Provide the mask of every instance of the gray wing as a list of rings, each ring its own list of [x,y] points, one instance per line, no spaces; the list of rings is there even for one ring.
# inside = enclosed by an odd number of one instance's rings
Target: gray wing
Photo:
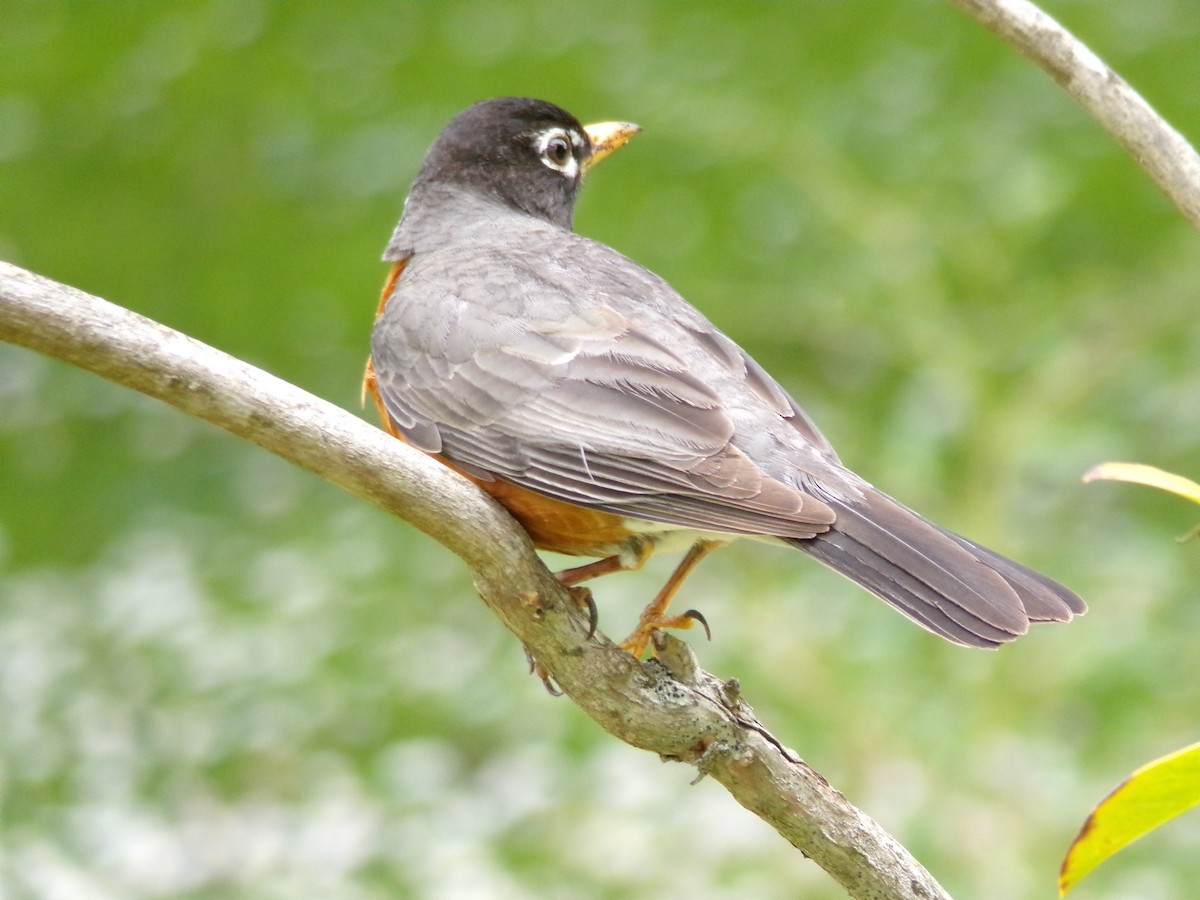
[[[735,434],[761,419],[763,426],[798,433],[820,453],[829,445],[773,380],[659,279],[611,252],[572,242],[566,248],[587,257],[514,252],[446,251],[414,255],[375,326],[371,344],[380,398],[397,428],[420,449],[440,454],[480,478],[498,478],[564,501],[662,523],[700,530],[804,538],[823,531],[835,520],[831,507],[799,488],[769,475],[736,445]]]
[[[842,468],[827,442],[787,394],[734,344],[656,277],[604,248],[593,250],[570,239],[556,254],[518,252],[415,255],[375,327],[372,355],[382,401],[397,427],[417,446],[445,457],[482,478],[499,478],[569,502],[690,529],[779,536],[862,585],[923,626],[955,643],[994,648],[1024,633],[1033,621],[1065,621],[1087,609],[1080,598],[1059,584],[926,521]]]

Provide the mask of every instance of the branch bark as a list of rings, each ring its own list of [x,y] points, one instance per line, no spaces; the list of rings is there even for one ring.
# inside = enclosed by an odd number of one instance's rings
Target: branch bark
[[[408,521],[458,555],[470,569],[483,600],[588,716],[617,738],[667,759],[688,763],[723,784],[738,802],[761,817],[857,898],[948,898],[932,876],[890,835],[846,799],[767,730],[740,696],[737,686],[700,670],[685,643],[665,637],[658,660],[640,663],[599,633],[588,640],[586,618],[537,557],[525,533],[503,509],[462,477],[355,416],[265,372],[124,308],[0,261],[0,338],[70,363],[165,402],[247,440]]]
[[[1191,223],[1200,229],[1200,157],[1186,139],[1166,122],[1133,88],[1060,24],[1028,0],[949,0],[952,4],[967,13],[1048,73],[1119,142]]]

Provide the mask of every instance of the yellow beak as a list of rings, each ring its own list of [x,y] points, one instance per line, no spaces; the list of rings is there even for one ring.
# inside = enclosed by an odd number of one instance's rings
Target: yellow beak
[[[585,173],[594,165],[622,146],[642,129],[639,125],[625,122],[605,122],[585,126],[584,129],[592,146],[592,152],[585,160],[582,168]]]

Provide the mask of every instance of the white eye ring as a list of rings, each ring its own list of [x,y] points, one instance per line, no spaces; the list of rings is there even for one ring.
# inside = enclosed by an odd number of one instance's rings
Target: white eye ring
[[[537,147],[539,158],[543,164],[572,178],[579,173],[579,164],[576,155],[576,147],[582,144],[582,140],[573,140],[575,136],[565,130],[556,128],[547,131],[538,136]]]

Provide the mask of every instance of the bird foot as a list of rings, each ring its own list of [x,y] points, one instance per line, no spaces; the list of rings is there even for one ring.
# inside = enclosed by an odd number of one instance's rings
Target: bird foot
[[[578,606],[587,611],[589,625],[585,640],[590,640],[596,633],[598,622],[598,610],[591,590],[581,586],[567,586],[567,591]]]
[[[596,604],[590,590],[584,587],[574,586],[567,586],[567,590],[573,600],[578,606],[587,611],[589,624],[586,639],[591,639],[596,631],[598,620],[598,613]],[[552,675],[533,655],[529,647],[525,645],[524,650],[530,673],[539,678],[547,691],[553,696],[560,696],[564,693],[554,680]]]
[[[704,616],[698,610],[690,609],[679,615],[668,616],[653,614],[649,615],[643,614],[636,628],[619,646],[627,651],[637,659],[642,659],[648,646],[652,646],[651,640],[655,632],[664,629],[688,629],[698,622],[703,628],[707,638],[711,641],[711,630]]]
[[[557,697],[563,695],[563,690],[554,682],[553,677],[545,667],[535,659],[529,647],[524,645],[524,650],[527,662],[529,666],[529,672],[539,678],[547,692],[552,696]]]

